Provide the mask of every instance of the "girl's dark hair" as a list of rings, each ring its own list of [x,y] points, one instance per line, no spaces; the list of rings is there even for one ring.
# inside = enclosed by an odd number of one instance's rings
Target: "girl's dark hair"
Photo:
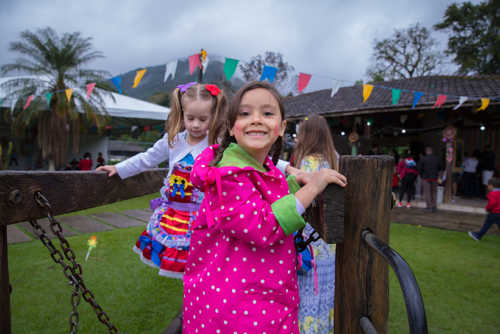
[[[229,131],[234,125],[238,115],[241,102],[244,94],[252,90],[261,88],[266,90],[273,95],[278,104],[282,121],[285,119],[285,111],[281,96],[276,88],[267,82],[256,81],[252,81],[243,86],[236,92],[231,101],[227,115],[224,133],[222,137],[221,143],[211,164],[213,166],[220,162],[224,151],[232,142],[236,142],[234,136],[231,136]],[[273,144],[269,153],[272,157],[273,164],[277,164],[280,155],[281,155],[283,147],[283,139],[280,135],[274,144]]]
[[[297,144],[294,153],[294,161],[295,167],[299,168],[302,161],[307,155],[322,155],[326,160],[332,169],[338,170],[337,154],[328,123],[324,117],[317,115],[310,115],[300,123],[297,139]]]
[[[225,110],[227,106],[225,95],[221,90],[217,96],[213,96],[205,87],[205,84],[199,84],[199,83],[188,88],[185,92],[181,92],[179,88],[177,88],[172,92],[170,109],[172,109],[168,117],[166,126],[168,135],[168,143],[171,148],[173,146],[176,135],[185,129],[183,121],[184,115],[184,110],[189,102],[197,100],[211,101],[212,103],[211,118],[208,130],[208,141],[209,145],[215,144],[222,133],[224,126],[223,122]]]

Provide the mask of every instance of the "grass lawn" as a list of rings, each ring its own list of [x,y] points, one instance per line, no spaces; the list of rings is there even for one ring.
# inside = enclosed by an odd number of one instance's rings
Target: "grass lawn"
[[[430,333],[500,333],[500,321],[497,314],[500,309],[500,260],[500,237],[488,235],[480,242],[476,242],[463,233],[398,224],[391,225],[390,243],[407,261],[413,269],[423,295]],[[83,269],[85,283],[121,333],[161,333],[178,309],[182,295],[182,283],[178,280],[160,277],[154,269],[143,264],[131,249],[142,229],[136,227],[97,233],[98,245],[91,253],[88,262],[84,262],[89,235],[81,235],[68,238]],[[70,301],[71,290],[59,266],[52,261],[46,248],[38,241],[8,245],[10,278],[13,289],[11,297],[12,333],[68,333],[68,317],[71,310]],[[389,333],[408,333],[407,319],[403,297],[395,276],[391,270],[390,281],[390,310]],[[80,307],[80,333],[107,333],[106,327],[99,323],[89,305],[82,299]],[[147,207],[150,199],[157,195],[153,194],[138,198],[84,211],[84,214],[124,210]]]

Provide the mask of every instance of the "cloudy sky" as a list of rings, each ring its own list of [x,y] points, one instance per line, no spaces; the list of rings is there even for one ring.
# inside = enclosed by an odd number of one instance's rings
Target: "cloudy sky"
[[[350,85],[356,80],[366,78],[366,70],[370,63],[373,40],[389,37],[395,28],[405,28],[417,22],[429,28],[441,20],[448,5],[454,2],[449,0],[382,0],[374,1],[362,0],[296,1],[260,0],[246,1],[222,0],[200,1],[167,1],[129,0],[113,1],[99,0],[73,1],[1,0],[0,5],[0,64],[12,62],[16,55],[8,51],[9,42],[18,39],[21,31],[50,26],[60,33],[79,31],[86,37],[92,37],[95,49],[101,51],[106,57],[89,65],[93,68],[106,70],[115,75],[142,67],[164,64],[170,60],[187,56],[199,52],[201,46],[216,58],[230,57],[245,61],[266,51],[279,51],[297,71],[313,74],[309,89],[331,88],[332,78],[345,80],[345,85]],[[435,31],[434,35],[445,48],[446,36]]]

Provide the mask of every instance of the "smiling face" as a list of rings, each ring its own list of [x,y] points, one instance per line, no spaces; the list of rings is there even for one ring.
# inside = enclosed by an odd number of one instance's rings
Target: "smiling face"
[[[183,121],[188,134],[188,138],[187,139],[189,144],[193,145],[201,141],[207,134],[208,129],[210,124],[212,112],[212,102],[209,100],[194,100],[186,103],[184,110]]]
[[[279,136],[283,136],[286,126],[286,121],[282,119],[278,102],[274,96],[266,89],[262,88],[257,88],[246,92],[243,96],[240,103],[237,117],[233,126],[230,130],[230,135],[235,137],[237,143],[256,159],[262,165],[264,161],[274,143]]]

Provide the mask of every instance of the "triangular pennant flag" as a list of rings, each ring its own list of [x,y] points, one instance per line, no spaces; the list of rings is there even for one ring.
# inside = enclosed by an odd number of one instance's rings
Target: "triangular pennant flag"
[[[337,92],[340,86],[340,82],[335,80],[334,80],[332,84],[331,95],[332,98]]]
[[[297,82],[298,88],[298,92],[301,93],[307,86],[311,78],[311,74],[299,73],[298,84]]]
[[[111,79],[111,80],[115,86],[117,88],[119,93],[122,94],[122,91],[120,85],[121,87],[121,76],[116,76],[112,78]]]
[[[196,54],[189,56],[189,67],[190,75],[192,75],[196,66],[198,66],[201,70],[200,55],[201,54]]]
[[[147,70],[148,69],[141,69],[143,70],[138,70],[134,79],[133,88],[136,88],[140,81],[141,81]]]
[[[50,109],[50,104],[51,98],[53,94],[54,93],[50,92],[45,94],[47,100],[47,104]]]
[[[169,76],[172,75],[172,79],[174,79],[177,66],[177,59],[166,64],[165,74],[164,78],[164,82],[166,82],[167,81]]]
[[[206,55],[205,58],[203,62],[202,63],[202,70],[204,76],[205,74],[206,73],[209,61],[209,59]]]
[[[392,105],[396,105],[399,104],[400,97],[402,92],[401,89],[392,89]]]
[[[435,103],[433,107],[434,108],[438,107],[438,108],[442,106],[446,100],[447,99],[447,95],[438,95],[438,96]]]
[[[14,110],[18,100],[18,97],[14,97],[13,101],[12,99],[11,108],[11,114],[12,114]]]
[[[367,84],[363,84],[363,103],[365,103],[371,94],[374,87],[373,85]]]
[[[462,105],[464,103],[468,100],[468,97],[464,96],[460,96],[459,101],[459,103],[452,109],[455,110],[459,109]]]
[[[90,96],[96,84],[97,83],[90,83],[86,85],[86,88],[87,98],[88,100]]]
[[[32,101],[34,97],[34,95],[29,95],[31,96],[28,96],[27,100],[23,108],[23,110],[26,110],[28,108]]]
[[[490,100],[489,98],[481,98],[481,107],[476,110],[476,111],[480,111],[484,110],[488,107]]]
[[[1,98],[0,99],[0,108],[1,108],[3,104],[3,100],[5,99]]]
[[[237,67],[239,60],[230,58],[225,58],[224,68],[224,72],[228,81],[230,81]]]
[[[416,91],[415,93],[414,91],[414,97],[413,101],[412,108],[413,110],[420,99],[424,94],[424,93]]]
[[[262,73],[260,78],[259,81],[264,81],[265,79],[269,79],[268,80],[271,84],[275,79],[277,72],[278,69],[275,67],[264,65]]]
[[[65,90],[66,95],[68,100],[68,102],[70,102],[73,89],[71,88],[69,88]]]

